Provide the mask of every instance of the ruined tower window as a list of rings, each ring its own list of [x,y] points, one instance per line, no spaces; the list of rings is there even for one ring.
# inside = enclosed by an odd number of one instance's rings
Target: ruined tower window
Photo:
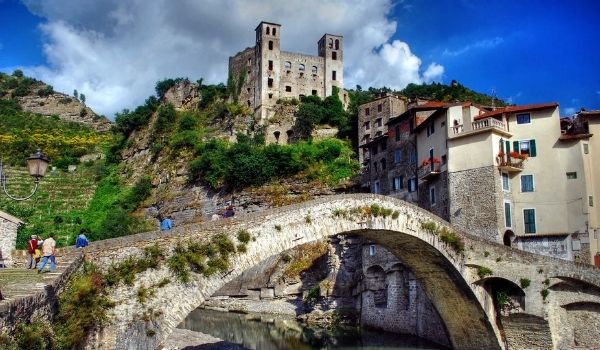
[[[338,50],[339,50],[339,41],[337,38],[335,41],[335,49]]]
[[[365,115],[368,115],[366,116],[370,115],[370,108],[366,108],[365,111]]]
[[[313,74],[317,74],[318,70],[316,66],[312,66],[312,72]]]
[[[268,87],[273,87],[273,80],[272,78],[268,78]]]
[[[276,28],[273,28],[272,33],[275,37],[276,34]]]
[[[378,112],[382,112],[382,104],[378,104]]]
[[[365,130],[369,130],[370,128],[370,123],[371,122],[368,121],[364,122],[364,128]]]
[[[332,71],[332,80],[334,80],[335,82],[336,78],[336,71]]]
[[[292,87],[290,86],[285,86],[285,91],[288,92],[292,92]]]
[[[251,58],[248,58],[247,63],[248,66],[250,66],[252,62]]]
[[[247,93],[250,93],[251,91],[251,89],[249,88],[247,88]]]
[[[337,52],[333,51],[335,52],[332,52],[332,58],[333,60],[337,60]]]
[[[274,134],[275,140],[276,138],[276,143],[280,142],[279,141],[280,133],[280,131],[275,131]]]
[[[268,27],[266,27],[266,34],[269,35],[270,35],[270,28]]]
[[[274,61],[270,60],[268,62],[268,70],[273,70],[273,62]]]
[[[300,94],[299,96],[299,100],[303,101],[301,100],[306,96],[304,94]]]
[[[305,71],[305,65],[303,64],[299,64],[299,71]]]
[[[247,100],[247,104],[249,108],[251,105],[251,101],[249,100]]]
[[[269,41],[268,44],[268,48],[269,50],[273,50],[273,41]]]
[[[333,40],[331,37],[329,40],[329,48],[333,48]]]
[[[292,130],[288,130],[286,131],[287,137],[287,143],[291,143],[291,142],[293,138],[293,134],[294,134]]]
[[[273,94],[271,93],[269,93],[268,96],[269,99],[272,99],[273,98]]]
[[[315,96],[317,95],[317,90],[312,90],[312,95]]]
[[[292,65],[290,61],[285,61],[284,64],[284,68],[287,69],[291,69]]]
[[[370,256],[374,256],[375,254],[375,249],[376,251],[375,245],[370,245],[369,248],[369,254]]]

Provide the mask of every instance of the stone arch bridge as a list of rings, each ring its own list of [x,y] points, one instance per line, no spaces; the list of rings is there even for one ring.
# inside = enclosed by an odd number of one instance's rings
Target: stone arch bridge
[[[462,232],[457,233],[464,244],[464,251],[459,251],[422,225],[434,222],[442,228],[456,231],[446,222],[428,212],[403,201],[379,195],[354,194],[333,196],[258,213],[242,215],[233,219],[179,227],[167,232],[154,232],[91,243],[86,252],[86,259],[95,261],[104,267],[129,257],[142,254],[143,247],[156,243],[166,248],[173,248],[178,242],[197,241],[202,242],[219,233],[226,233],[234,239],[239,230],[247,230],[256,240],[250,242],[246,253],[233,256],[230,271],[208,277],[193,273],[190,283],[184,284],[176,281],[164,265],[157,270],[149,270],[138,275],[134,287],[119,286],[110,296],[118,302],[112,311],[111,324],[90,339],[89,349],[158,349],[170,333],[193,310],[223,285],[267,258],[302,244],[340,234],[361,236],[386,248],[414,272],[445,325],[451,346],[456,349],[562,349],[577,345],[598,346],[600,336],[600,270],[590,266],[532,254],[496,244]],[[137,291],[141,285],[147,286],[155,284],[166,276],[171,276],[172,282],[157,290],[152,298],[142,306],[137,299]],[[380,216],[343,215],[374,204],[398,213],[394,215]],[[511,310],[502,313],[497,311],[495,292],[499,288],[509,291]]]

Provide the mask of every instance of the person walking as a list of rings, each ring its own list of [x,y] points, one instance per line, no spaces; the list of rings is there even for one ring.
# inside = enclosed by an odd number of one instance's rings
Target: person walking
[[[163,231],[170,230],[172,227],[172,222],[170,218],[171,217],[165,217],[161,222],[160,227],[161,231]]]
[[[56,267],[55,255],[56,253],[56,242],[53,238],[53,234],[50,234],[48,238],[43,242],[42,248],[42,252],[43,256],[41,264],[37,272],[41,274],[48,260],[50,260],[50,272],[53,272]]]
[[[83,248],[89,245],[89,242],[86,236],[85,235],[85,230],[83,229],[81,229],[76,241],[76,248]]]
[[[36,268],[37,266],[36,257],[35,257],[37,246],[38,246],[37,235],[31,235],[31,238],[28,243],[27,256],[27,263],[28,269]]]

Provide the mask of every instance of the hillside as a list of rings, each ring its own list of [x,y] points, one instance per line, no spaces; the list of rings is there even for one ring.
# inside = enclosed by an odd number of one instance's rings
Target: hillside
[[[452,81],[451,85],[446,85],[438,83],[423,84],[419,85],[411,83],[405,88],[398,93],[411,99],[421,98],[424,99],[448,102],[461,101],[459,102],[467,101],[486,106],[492,106],[492,96],[491,96],[474,91],[462,85],[456,81]],[[506,106],[507,104],[503,101],[495,97],[493,103],[497,106]]]
[[[23,110],[36,114],[47,117],[55,116],[64,121],[71,122],[75,122],[89,127],[96,131],[109,131],[111,126],[110,122],[106,117],[97,115],[94,111],[85,105],[85,96],[77,94],[77,96],[69,96],[63,93],[54,91],[53,87],[33,78],[24,76],[20,70],[16,70],[11,76],[4,73],[0,72],[0,99],[8,100],[12,99],[16,100]]]

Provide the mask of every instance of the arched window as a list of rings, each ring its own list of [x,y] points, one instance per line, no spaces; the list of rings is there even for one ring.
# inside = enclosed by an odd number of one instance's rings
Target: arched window
[[[329,48],[333,48],[334,47],[334,43],[332,38],[330,38],[329,41]]]
[[[273,41],[269,41],[268,44],[268,48],[269,50],[273,50]]]
[[[294,134],[292,130],[288,130],[286,131],[287,137],[287,142],[288,144],[292,142],[293,138],[293,134]]]
[[[292,65],[290,61],[285,61],[284,64],[284,68],[287,69],[291,69]]]
[[[272,33],[275,37],[276,34],[276,28],[273,28]]]
[[[275,131],[274,134],[275,140],[276,138],[276,143],[280,142],[279,141],[280,133],[280,131]]]
[[[337,60],[337,52],[333,51],[332,54],[332,58],[333,60]]]
[[[269,35],[270,35],[270,29],[267,25],[266,30],[266,34]]]
[[[318,70],[316,66],[312,66],[312,72],[313,74],[317,74]]]
[[[339,50],[339,41],[337,38],[335,41],[335,49],[338,50]]]
[[[303,64],[299,64],[299,71],[305,71],[305,65]]]

